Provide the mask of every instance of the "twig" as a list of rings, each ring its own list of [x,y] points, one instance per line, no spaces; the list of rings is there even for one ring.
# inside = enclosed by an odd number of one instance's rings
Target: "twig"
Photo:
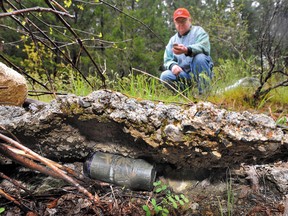
[[[49,162],[53,164],[67,173],[82,181],[91,181],[91,179],[86,177],[86,176],[79,173],[76,173],[76,171],[60,164],[48,159],[43,157],[43,160],[47,160]],[[1,144],[3,145],[11,151],[17,154],[19,154],[25,157],[41,162],[42,161],[36,160],[38,159],[32,156],[33,155],[28,154],[21,150],[5,144]],[[20,142],[16,136],[12,133],[2,126],[0,124],[0,129],[1,129],[6,132],[15,140],[19,143],[21,143]],[[106,186],[110,184],[103,182],[102,182],[95,180],[93,180],[93,183],[97,183],[95,184],[102,186]]]
[[[4,179],[5,179],[13,184],[17,187],[22,189],[27,192],[30,196],[33,196],[30,190],[29,190],[22,184],[14,179],[12,179],[8,176],[1,172],[0,173],[0,177]]]
[[[18,142],[20,142],[16,136],[5,128],[4,126],[0,125],[0,129],[8,133],[12,138]]]
[[[11,201],[16,204],[16,205],[21,206],[21,203],[15,199],[15,198],[8,194],[4,191],[1,189],[0,190],[0,195],[4,196],[5,198]]]
[[[44,158],[38,154],[34,152],[28,148],[24,146],[10,138],[0,133],[0,139],[4,140],[5,142],[9,143],[15,147],[18,148],[31,155],[35,158],[40,161],[47,166],[52,170],[54,174],[51,175],[56,175],[61,177],[64,180],[75,186],[78,190],[80,192],[86,195],[93,203],[97,204],[99,201],[99,197],[96,193],[94,197],[88,190],[87,190],[83,187],[77,182],[74,179],[67,175],[61,170],[53,164],[52,164]],[[12,154],[14,154],[15,155],[16,154],[12,152]],[[26,158],[25,158],[25,159],[29,160]]]
[[[115,196],[114,191],[112,186],[110,186],[111,192],[112,192],[112,196],[113,196],[116,209],[119,209],[119,206],[117,200]]]
[[[28,94],[31,93],[39,94],[44,95],[49,95],[47,94],[51,95],[55,95],[53,94],[58,95],[67,95],[67,93],[54,92],[46,91],[40,91],[34,90],[30,90],[29,89]]]
[[[59,9],[66,13],[70,13],[68,11],[57,2],[55,0],[51,0],[52,3],[56,5]]]
[[[33,23],[30,19],[26,18],[26,21],[29,23],[41,33],[44,37],[46,39],[56,48],[56,50],[51,48],[45,43],[34,35],[30,30],[30,29],[23,25],[21,21],[16,18],[17,17],[12,16],[13,19],[29,33],[34,42],[35,42],[36,39],[46,47],[51,50],[57,55],[56,51],[58,50],[64,57],[72,66],[75,70],[77,70],[87,83],[93,88],[93,87],[91,84],[79,69],[80,68],[77,68],[69,57],[59,48],[58,47],[55,42],[50,39],[38,26]],[[18,10],[14,5],[7,0],[8,4],[15,10]],[[46,85],[44,86],[41,84],[44,88],[50,91],[51,90],[47,88]],[[6,12],[7,12],[3,5],[1,5],[3,10]],[[24,74],[30,78],[32,78],[26,73]],[[3,57],[0,53],[0,57],[2,57],[3,59]],[[39,95],[33,95],[36,96],[41,96]],[[23,18],[25,18],[22,14]],[[32,77],[33,81],[36,81],[33,79]],[[38,81],[37,83],[39,83]],[[48,77],[49,79],[49,76]]]
[[[11,201],[18,206],[19,206],[19,208],[23,210],[25,212],[34,211],[30,209],[30,208],[23,204],[19,201],[17,200],[9,194],[4,191],[5,190],[0,189],[0,195],[1,195],[7,199]]]
[[[43,37],[49,41],[54,47],[57,50],[63,55],[65,60],[66,60],[71,64],[73,68],[77,70],[83,78],[89,85],[89,86],[93,88],[92,84],[87,79],[85,76],[73,62],[57,45],[51,38],[34,23],[31,20],[27,19],[28,22],[36,29],[41,33]],[[39,40],[37,41],[39,41],[45,46],[52,50],[55,54],[56,54],[55,50],[47,46],[43,41]]]
[[[172,89],[178,93],[180,94],[178,95],[180,95],[191,103],[193,104],[193,101],[192,101],[181,92],[180,92],[176,89],[170,84],[168,82],[164,81],[159,78],[152,75],[144,71],[134,68],[132,68],[132,72],[134,70],[146,75],[147,75],[164,83],[170,87]]]
[[[20,9],[15,11],[4,13],[0,13],[0,18],[6,17],[9,16],[17,15],[27,13],[34,11],[39,12],[50,12],[64,16],[67,16],[71,18],[74,18],[74,15],[69,14],[65,12],[61,12],[56,10],[54,10],[50,8],[37,7],[33,7],[33,8]]]
[[[18,71],[19,71],[23,74],[29,78],[34,82],[38,83],[39,85],[43,87],[47,90],[49,90],[46,86],[37,80],[35,79],[27,73],[20,68],[18,67],[10,61],[3,55],[0,53],[0,57],[4,60],[11,66]]]
[[[288,195],[285,196],[284,204],[285,210],[283,214],[284,215],[288,215]]]
[[[94,60],[94,59],[88,51],[84,45],[82,41],[78,36],[76,32],[71,28],[70,24],[66,22],[60,14],[56,14],[56,15],[58,18],[70,32],[73,35],[80,46],[87,55],[95,67],[97,72],[101,79],[104,86],[105,88],[106,86],[105,82],[106,78],[103,75],[99,67]],[[49,0],[45,0],[46,4],[53,9],[54,9],[54,7],[50,2]]]
[[[49,175],[55,178],[60,178],[62,177],[55,172],[50,170],[49,170],[45,167],[41,165],[36,163],[29,159],[21,155],[19,155],[16,153],[15,153],[2,144],[0,144],[0,149],[1,153],[14,161],[25,166],[33,170],[36,170],[44,174]]]
[[[76,178],[80,180],[88,179],[88,178],[81,174],[77,174],[74,170],[53,161],[46,158],[43,158],[43,160],[45,160],[50,163],[54,165],[65,172],[70,174]],[[1,144],[11,151],[18,155],[25,157],[41,162],[38,159],[31,155],[26,153],[23,151],[18,149],[5,144]]]

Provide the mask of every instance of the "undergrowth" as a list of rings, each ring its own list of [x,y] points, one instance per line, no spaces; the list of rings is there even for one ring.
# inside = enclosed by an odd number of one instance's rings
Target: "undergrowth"
[[[144,205],[142,207],[146,214],[146,216],[151,216],[155,215],[162,216],[175,215],[181,211],[185,210],[185,205],[190,202],[189,201],[185,196],[184,194],[175,194],[169,189],[167,185],[160,181],[157,181],[153,183],[154,187],[153,194],[152,198]],[[161,199],[158,198],[161,193]]]
[[[199,96],[195,87],[188,89],[184,92],[173,92],[169,90],[159,81],[159,77],[147,76],[146,72],[141,73],[141,70],[132,71],[128,76],[120,77],[118,73],[111,71],[108,78],[106,75],[106,88],[120,92],[130,97],[141,99],[156,101],[162,101],[168,103],[187,103],[196,102],[202,100],[209,101],[217,105],[226,109],[238,111],[249,110],[254,110],[260,112],[273,113],[277,113],[276,119],[287,115],[288,94],[287,87],[281,87],[272,91],[264,97],[257,105],[253,105],[253,94],[256,88],[252,86],[232,86],[241,78],[254,76],[253,71],[245,64],[241,61],[228,61],[220,60],[221,64],[213,69],[214,76],[209,93]],[[70,68],[64,68],[60,76],[53,81],[54,88],[56,92],[77,94],[75,95],[84,96],[95,90],[103,88],[103,84],[96,74],[92,74],[86,77],[91,85],[86,82],[83,77],[76,73]],[[49,101],[55,97],[55,95],[49,95],[47,96],[37,96],[36,99],[44,101]],[[33,88],[37,88],[41,89],[40,85]],[[228,90],[227,89],[228,86],[233,87]],[[44,77],[40,78],[45,81]]]

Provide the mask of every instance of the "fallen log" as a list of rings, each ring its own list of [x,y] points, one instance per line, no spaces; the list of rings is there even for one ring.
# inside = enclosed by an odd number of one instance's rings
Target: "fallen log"
[[[41,152],[47,158],[65,161],[72,160],[83,161],[89,153],[97,151],[115,153],[134,158],[141,158],[158,163],[168,163],[174,165],[178,168],[209,168],[238,166],[242,163],[251,164],[260,164],[273,161],[287,157],[288,135],[284,129],[277,126],[273,119],[266,115],[247,112],[236,112],[220,109],[208,102],[200,102],[196,104],[178,105],[158,103],[130,98],[120,93],[106,90],[94,91],[88,96],[82,97],[71,95],[60,96],[48,104],[41,105],[38,109],[29,110],[19,107],[12,107],[4,106],[0,107],[0,124],[15,135],[24,145],[36,152]]]

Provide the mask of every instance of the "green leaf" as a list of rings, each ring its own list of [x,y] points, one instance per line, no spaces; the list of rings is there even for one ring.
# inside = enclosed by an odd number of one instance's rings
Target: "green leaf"
[[[166,190],[167,188],[167,186],[165,185],[162,186],[162,191]]]
[[[167,208],[163,208],[163,213],[169,214],[169,210]]]
[[[183,206],[184,204],[185,203],[181,200],[179,200],[179,204]]]
[[[155,199],[153,198],[151,201],[151,202],[154,207],[157,203]]]
[[[158,205],[154,206],[154,209],[157,215],[160,211],[160,207],[159,209],[160,206],[156,206]],[[162,210],[162,207],[161,208]]]
[[[162,190],[162,188],[157,188],[155,192],[158,193],[160,193]]]
[[[189,201],[182,193],[180,196],[186,204],[187,203],[189,202]]]
[[[280,125],[284,125],[287,124],[288,120],[286,117],[287,116],[282,116],[281,118],[277,119],[276,124]]]
[[[161,185],[161,181],[157,181],[153,183],[154,188],[155,187]]]
[[[5,208],[4,207],[0,207],[0,214],[4,212],[5,210]]]
[[[171,202],[175,202],[176,201],[172,198],[174,197],[168,196],[168,200]]]
[[[146,213],[146,216],[151,216],[151,213],[149,207],[147,205],[143,205],[142,208]]]
[[[84,8],[82,4],[77,5],[77,8],[81,9],[79,10],[84,10]]]
[[[176,194],[174,198],[178,201],[180,200],[179,196],[177,195]]]
[[[51,34],[52,36],[53,32],[53,30],[50,26],[49,30],[49,34]]]
[[[70,8],[69,7],[71,6],[72,2],[72,0],[64,0],[64,7]]]

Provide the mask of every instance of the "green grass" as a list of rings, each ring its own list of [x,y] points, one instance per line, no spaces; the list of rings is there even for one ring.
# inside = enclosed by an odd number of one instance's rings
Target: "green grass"
[[[107,88],[120,92],[130,97],[146,100],[158,101],[162,101],[166,103],[187,103],[196,102],[200,100],[207,100],[224,108],[237,111],[249,110],[251,109],[263,112],[277,112],[280,116],[279,117],[287,115],[288,94],[287,87],[282,87],[272,91],[258,103],[256,107],[252,107],[253,101],[253,89],[242,87],[235,88],[228,91],[220,91],[226,87],[234,83],[241,78],[246,77],[250,75],[249,69],[242,61],[226,61],[222,60],[221,64],[213,70],[215,74],[211,86],[211,91],[209,94],[198,96],[196,89],[190,89],[184,94],[180,92],[174,93],[166,88],[159,80],[159,77],[155,77],[143,71],[137,69],[133,69],[131,74],[122,78],[115,72],[110,73],[109,79],[107,75],[106,82]],[[62,73],[62,77],[57,78],[54,82],[54,87],[58,92],[75,94],[81,96],[89,95],[93,90],[83,78],[83,77],[77,74],[70,69]],[[91,75],[86,78],[94,86],[94,90],[101,89],[102,83],[100,79],[94,75]],[[33,98],[47,102],[55,98],[53,95],[44,95],[42,96]],[[38,86],[39,91],[44,91],[39,86]],[[33,87],[37,89],[37,85]]]

